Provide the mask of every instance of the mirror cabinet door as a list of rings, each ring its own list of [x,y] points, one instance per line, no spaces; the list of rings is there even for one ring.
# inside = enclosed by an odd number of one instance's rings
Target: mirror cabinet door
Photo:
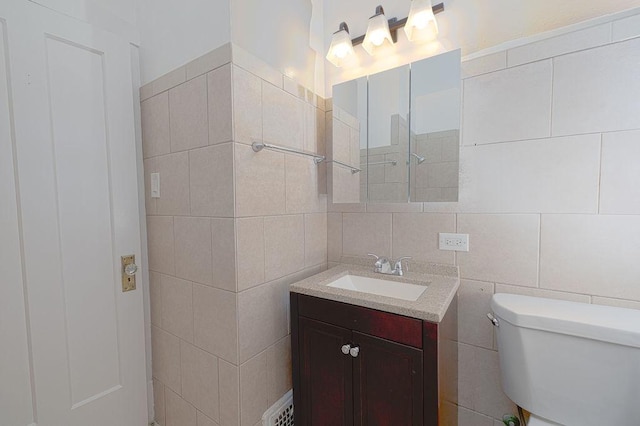
[[[362,157],[366,158],[367,202],[408,202],[408,182],[409,122],[409,105],[410,67],[407,65],[369,76],[368,95],[368,142],[367,149],[362,151]]]
[[[367,135],[367,76],[333,86],[332,137],[328,151],[331,157],[328,166],[328,181],[330,193],[333,203],[357,203],[366,201],[366,174],[361,164],[361,152],[366,153]]]
[[[461,65],[460,49],[412,63],[411,68],[411,129],[409,158],[410,166],[410,202],[454,202],[458,200],[458,184],[460,139],[461,83]]]

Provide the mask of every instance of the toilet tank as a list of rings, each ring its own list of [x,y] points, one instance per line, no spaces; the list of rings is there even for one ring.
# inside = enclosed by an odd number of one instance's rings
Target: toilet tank
[[[496,329],[503,390],[512,401],[529,411],[554,422],[567,426],[640,425],[640,311],[508,294],[495,294],[490,305],[498,322]]]

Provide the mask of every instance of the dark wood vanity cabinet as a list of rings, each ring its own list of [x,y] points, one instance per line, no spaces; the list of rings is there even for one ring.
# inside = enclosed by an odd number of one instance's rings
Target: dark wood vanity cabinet
[[[457,351],[455,315],[455,299],[442,323],[437,324],[399,315],[295,293],[291,293],[291,325],[295,426],[418,426],[457,425]]]

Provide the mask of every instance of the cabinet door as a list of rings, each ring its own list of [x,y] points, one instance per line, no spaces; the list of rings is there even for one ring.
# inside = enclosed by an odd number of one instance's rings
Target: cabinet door
[[[422,425],[423,419],[423,386],[422,351],[408,346],[353,331],[353,343],[359,346],[358,356],[354,358],[354,426],[415,426]]]
[[[302,410],[296,410],[296,426],[353,426],[352,357],[342,353],[341,347],[351,341],[351,331],[347,329],[302,317],[299,317],[299,339],[301,382],[301,392]]]

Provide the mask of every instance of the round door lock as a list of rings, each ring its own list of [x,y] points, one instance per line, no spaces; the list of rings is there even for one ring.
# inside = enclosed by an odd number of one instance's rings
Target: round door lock
[[[137,265],[133,263],[129,263],[131,264],[127,264],[124,269],[124,273],[129,276],[131,276],[135,275],[138,269]]]
[[[353,347],[349,350],[350,354],[354,358],[358,356],[360,348],[357,346]]]
[[[346,344],[341,347],[342,354],[348,355],[350,353],[351,347],[349,344]]]

